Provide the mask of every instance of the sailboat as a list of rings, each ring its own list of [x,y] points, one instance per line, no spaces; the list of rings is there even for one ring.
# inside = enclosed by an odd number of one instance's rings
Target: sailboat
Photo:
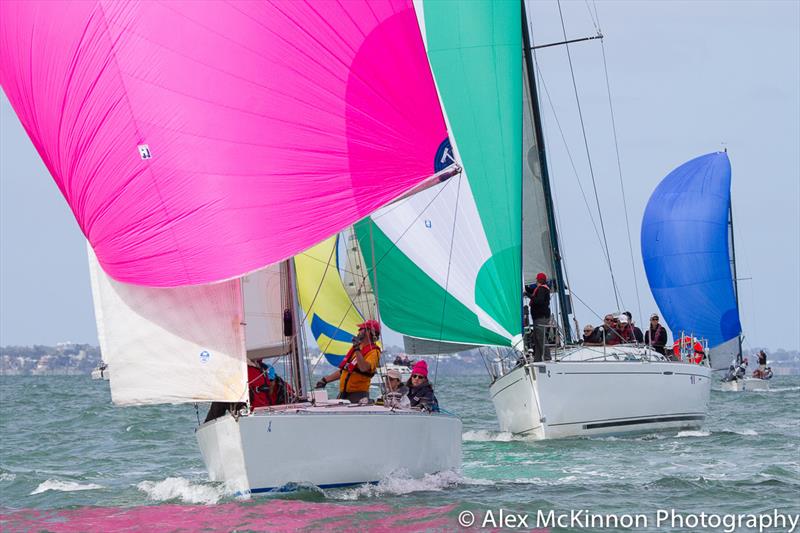
[[[737,369],[742,363],[742,332],[739,309],[739,293],[737,280],[731,199],[731,166],[726,150],[699,156],[677,167],[664,178],[651,195],[643,217],[641,239],[643,260],[652,293],[668,325],[677,338],[701,338],[707,343],[710,366],[715,370]],[[720,383],[721,390],[764,390],[769,381],[748,377],[740,379],[729,379]]]
[[[298,272],[303,254],[377,210],[402,204],[402,199],[448,179],[462,170],[445,156],[454,134],[444,117],[449,100],[440,96],[441,79],[452,77],[447,64],[433,65],[431,43],[462,36],[468,41],[472,27],[457,27],[446,6],[375,0],[368,3],[104,3],[3,2],[0,6],[0,83],[86,237],[99,342],[105,360],[116,369],[110,381],[112,401],[118,405],[223,402],[232,406],[224,415],[201,424],[195,433],[210,477],[238,492],[262,492],[305,483],[327,488],[376,481],[398,471],[417,476],[461,467],[461,421],[454,415],[329,400],[323,391],[310,391],[304,332],[310,314],[302,312]],[[249,405],[247,364],[262,359],[281,369],[293,393],[287,404],[252,410]],[[321,439],[334,443],[332,447],[318,446]],[[382,293],[374,288],[379,310]]]
[[[535,362],[523,345],[522,287],[542,271],[554,279],[562,320],[559,337],[570,341],[568,293],[563,274],[544,150],[524,3],[494,3],[491,12],[475,9],[473,3],[450,4],[451,18],[464,26],[482,18],[492,18],[494,32],[472,32],[463,41],[471,46],[454,53],[451,40],[430,32],[427,43],[434,72],[441,61],[458,73],[451,79],[436,78],[452,137],[448,152],[464,170],[458,176],[393,206],[383,208],[355,226],[368,265],[377,260],[379,266],[370,272],[372,284],[378,287],[382,321],[404,335],[409,353],[442,353],[477,346],[499,355],[489,389],[501,430],[524,436],[541,439],[698,427],[705,420],[710,391],[710,369],[703,365],[673,362],[644,346],[552,346],[553,360]],[[490,64],[485,63],[486,47],[495,50]]]

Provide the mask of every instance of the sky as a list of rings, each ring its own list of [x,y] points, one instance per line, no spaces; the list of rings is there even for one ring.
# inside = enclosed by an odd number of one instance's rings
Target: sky
[[[589,167],[570,70],[571,63],[612,260],[624,308],[631,310],[640,325],[657,309],[647,285],[639,249],[640,220],[651,191],[667,173],[689,159],[727,147],[733,170],[732,200],[745,347],[800,350],[800,119],[800,1],[674,2],[562,2],[563,31],[558,3],[544,0],[529,3],[534,45],[559,41],[596,35],[598,24],[605,38],[570,45],[553,47],[537,51],[543,119],[561,240],[572,290],[585,303],[575,302],[578,322],[599,324],[598,316],[618,309],[597,237],[578,187],[578,179],[588,195],[589,207],[597,221]],[[0,98],[0,345],[54,344],[63,341],[97,344],[84,239],[70,211],[3,94]],[[623,206],[603,59],[604,49],[627,209]],[[633,244],[633,267],[628,242],[626,212]],[[388,344],[401,344],[398,335],[389,333]]]

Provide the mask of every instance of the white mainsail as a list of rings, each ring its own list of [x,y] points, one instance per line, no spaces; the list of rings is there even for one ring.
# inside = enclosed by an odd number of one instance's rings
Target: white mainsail
[[[527,66],[523,61],[523,126],[522,133],[524,158],[522,180],[523,207],[522,212],[522,228],[523,280],[526,284],[535,282],[537,273],[543,272],[550,278],[555,276],[555,265],[544,189],[540,156],[534,129],[533,111]]]
[[[281,264],[276,264],[255,272],[241,278],[241,283],[244,301],[246,344],[247,354],[250,359],[279,356],[287,354],[289,350],[289,344],[283,332],[283,310],[288,307],[288,298],[285,304],[282,297],[283,287],[281,269]]]

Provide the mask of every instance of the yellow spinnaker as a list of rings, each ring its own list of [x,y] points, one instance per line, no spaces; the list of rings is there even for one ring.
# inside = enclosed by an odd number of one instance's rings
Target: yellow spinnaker
[[[294,257],[297,280],[297,287],[300,304],[307,315],[307,321],[321,351],[332,365],[337,365],[352,345],[352,339],[358,332],[358,324],[364,321],[363,317],[352,303],[342,282],[337,266],[337,248],[338,236],[334,236]]]

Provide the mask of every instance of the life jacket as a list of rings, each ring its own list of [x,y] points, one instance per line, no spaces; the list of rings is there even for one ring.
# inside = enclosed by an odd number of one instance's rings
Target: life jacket
[[[631,342],[635,341],[634,331],[632,325],[628,324],[621,328],[615,330],[617,335],[614,336],[617,337],[618,343],[624,343]]]
[[[289,403],[289,398],[291,398],[293,394],[293,390],[291,386],[278,376],[277,375],[274,381],[273,379],[274,386],[270,386],[270,392],[269,397],[270,405],[283,405]]]
[[[663,327],[659,324],[654,332],[651,327],[649,330],[648,330],[650,334],[649,339],[649,345],[652,347],[656,346],[655,343],[660,335],[660,334],[663,329]]]
[[[701,363],[705,355],[702,344],[698,341],[688,336],[684,337],[684,338],[676,340],[673,346],[673,354],[681,361],[681,345],[688,346],[693,345],[694,354],[688,357],[690,363],[691,362],[697,364]]]
[[[270,382],[265,372],[258,368],[247,365],[248,379],[251,409],[272,405],[268,394]]]
[[[340,377],[340,392],[368,392],[371,379],[376,373],[374,370],[365,372],[358,368],[357,361],[355,354],[357,347],[353,346],[348,352],[338,367],[342,373]],[[364,357],[374,350],[378,351],[378,360],[375,366],[377,367],[380,361],[380,349],[376,344],[369,343],[358,347]]]
[[[273,383],[268,377],[266,371],[248,365],[248,384],[250,399],[251,409],[269,406],[287,404],[293,393],[292,387],[277,375]]]

